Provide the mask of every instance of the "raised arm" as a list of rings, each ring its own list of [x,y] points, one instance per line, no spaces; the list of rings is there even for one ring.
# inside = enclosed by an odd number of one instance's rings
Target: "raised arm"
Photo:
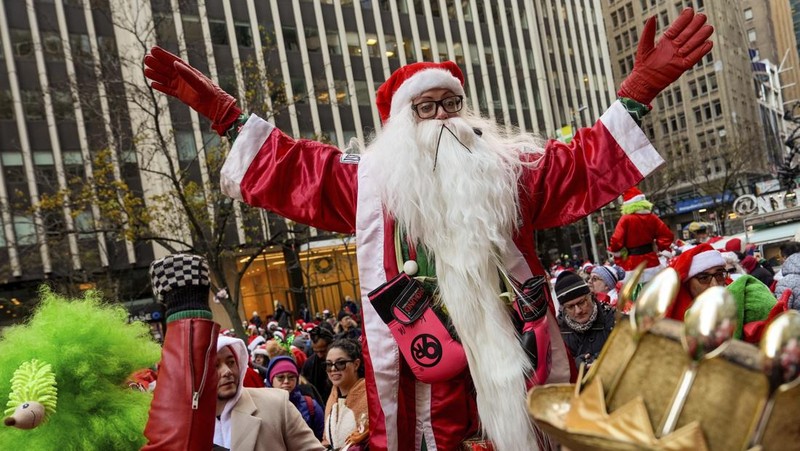
[[[353,233],[355,228],[357,157],[343,155],[336,147],[309,140],[295,140],[281,132],[272,124],[254,116],[248,118],[236,105],[236,100],[203,74],[175,55],[156,46],[144,57],[145,74],[154,89],[177,98],[212,122],[212,128],[219,134],[235,141],[222,169],[221,182],[223,192],[232,198],[269,210],[300,223],[331,231]]]

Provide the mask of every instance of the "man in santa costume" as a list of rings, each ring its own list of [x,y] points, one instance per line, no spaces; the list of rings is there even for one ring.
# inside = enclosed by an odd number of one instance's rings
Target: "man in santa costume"
[[[618,100],[592,127],[579,130],[570,144],[541,140],[529,135],[511,134],[466,108],[463,73],[455,63],[414,63],[398,69],[378,90],[376,102],[384,128],[360,156],[344,154],[333,146],[309,140],[295,140],[258,116],[243,116],[232,97],[177,57],[155,46],[145,59],[145,73],[155,89],[176,97],[211,120],[213,129],[235,141],[221,173],[223,191],[236,199],[320,229],[356,234],[364,323],[364,349],[369,408],[370,446],[373,450],[454,450],[471,437],[483,434],[499,451],[536,449],[549,443],[529,421],[526,405],[526,383],[565,382],[570,378],[570,362],[553,315],[551,296],[534,246],[533,231],[570,224],[606,204],[663,163],[637,123],[655,96],[703,57],[712,47],[706,17],[687,8],[656,44],[654,18],[646,24],[633,71],[621,86]],[[370,292],[385,293],[401,282],[412,289],[412,299],[399,297],[394,309],[370,300]],[[508,304],[500,296],[501,286],[518,293]],[[425,321],[414,321],[413,315],[436,311]],[[518,317],[513,321],[509,312],[512,307]]]
[[[645,283],[652,279],[663,267],[659,259],[659,254],[671,253],[670,249],[675,236],[667,225],[656,215],[652,211],[652,205],[638,188],[632,187],[623,193],[622,215],[610,240],[608,249],[614,255],[616,263],[626,271],[626,279],[631,277],[633,270],[642,262],[646,263],[646,268],[640,279],[640,283]]]

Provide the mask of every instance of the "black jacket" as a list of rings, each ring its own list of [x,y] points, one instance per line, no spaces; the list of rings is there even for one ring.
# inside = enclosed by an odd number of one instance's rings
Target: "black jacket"
[[[575,360],[577,367],[582,362],[590,364],[597,358],[613,328],[615,323],[614,310],[605,304],[595,301],[598,305],[598,313],[596,318],[591,327],[582,333],[571,329],[563,319],[559,316],[559,325],[562,337],[566,346]]]

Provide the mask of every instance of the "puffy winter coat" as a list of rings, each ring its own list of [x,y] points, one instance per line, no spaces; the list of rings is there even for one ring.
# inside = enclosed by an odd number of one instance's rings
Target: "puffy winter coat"
[[[800,253],[796,253],[788,257],[784,262],[781,269],[783,276],[776,284],[775,293],[779,298],[786,289],[790,289],[792,293],[789,298],[788,307],[795,310],[800,310]]]

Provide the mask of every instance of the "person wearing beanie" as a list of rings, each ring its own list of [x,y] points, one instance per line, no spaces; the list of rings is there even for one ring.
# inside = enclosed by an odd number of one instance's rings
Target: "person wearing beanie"
[[[330,144],[291,138],[270,121],[241,112],[234,98],[180,58],[156,46],[144,57],[145,74],[154,89],[179,99],[210,120],[215,131],[233,141],[220,175],[222,192],[235,199],[265,209],[302,224],[357,236],[364,335],[363,348],[373,447],[387,450],[456,449],[469,437],[487,438],[498,451],[526,450],[551,444],[530,420],[525,399],[525,385],[534,373],[540,383],[567,382],[573,375],[561,336],[552,334],[557,322],[548,309],[540,310],[549,326],[534,334],[530,327],[543,317],[522,319],[523,309],[515,309],[530,340],[520,336],[500,296],[500,274],[537,288],[545,276],[534,245],[534,231],[570,224],[604,206],[664,163],[639,126],[653,98],[709,52],[713,44],[708,39],[713,31],[704,16],[687,7],[656,42],[656,18],[647,21],[633,71],[620,85],[619,98],[592,126],[577,131],[570,144],[509,130],[470,108],[476,103],[467,101],[464,72],[455,62],[416,62],[396,69],[375,93],[379,122],[376,137],[364,148],[348,154]],[[391,315],[382,317],[370,302],[370,292],[413,277],[436,282],[419,289],[436,296],[461,346],[466,367],[439,380],[418,381],[409,369],[420,364],[406,360],[392,332]],[[553,303],[549,290],[536,290],[536,302]],[[546,350],[548,358],[533,358],[539,350]],[[398,406],[415,413],[410,419]],[[420,321],[413,326],[436,327]]]
[[[713,286],[725,286],[735,299],[739,313],[739,321],[735,334],[735,338],[747,338],[751,342],[754,337],[743,337],[743,330],[747,324],[766,320],[771,310],[776,304],[776,298],[771,293],[768,287],[753,277],[747,274],[739,276],[735,282],[731,283],[722,254],[707,243],[702,243],[686,251],[672,261],[671,266],[677,271],[680,281],[680,285],[676,299],[667,311],[667,317],[681,321],[696,298],[707,289]]]
[[[268,386],[278,388],[288,392],[290,401],[298,410],[306,423],[312,430],[317,439],[321,441],[324,427],[324,409],[316,399],[311,395],[305,394],[301,391],[298,366],[292,358],[288,356],[278,356],[270,362],[267,372],[267,378]]]
[[[554,289],[560,305],[559,315],[560,329],[562,337],[578,367],[583,363],[590,366],[599,355],[615,324],[614,310],[608,305],[598,302],[586,282],[572,271],[564,271],[557,278]],[[596,266],[591,273],[593,277],[597,270],[606,267]]]
[[[623,192],[622,214],[609,241],[608,250],[614,255],[616,263],[629,274],[642,262],[646,263],[646,268],[640,279],[640,283],[645,283],[652,279],[663,267],[659,257],[660,253],[671,256],[671,248],[674,238],[674,234],[664,222],[652,212],[652,205],[638,188],[634,187]]]
[[[144,434],[148,442],[142,449],[146,451],[202,449],[229,450],[324,450],[297,410],[290,404],[288,394],[278,389],[244,388],[244,380],[248,367],[248,355],[244,340],[219,334],[219,325],[213,322],[208,303],[210,295],[208,266],[204,258],[189,254],[175,254],[153,261],[150,267],[150,276],[155,298],[166,305],[167,329],[156,385]]]
[[[593,294],[597,300],[612,307],[616,306],[618,299],[618,293],[617,286],[620,281],[624,279],[625,275],[625,271],[618,266],[595,266],[588,279],[588,284]]]

